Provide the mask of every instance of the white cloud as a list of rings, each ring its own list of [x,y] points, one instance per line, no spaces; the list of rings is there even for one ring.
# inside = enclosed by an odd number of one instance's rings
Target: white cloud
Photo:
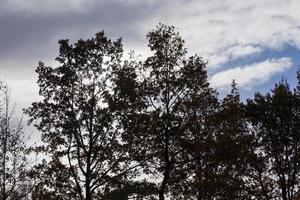
[[[253,54],[257,54],[261,52],[265,49],[280,49],[286,44],[290,44],[300,49],[300,4],[299,0],[253,0],[249,1],[227,0],[193,0],[187,1],[181,0],[173,1],[167,1],[161,9],[151,18],[146,21],[142,21],[140,26],[143,33],[149,30],[159,21],[177,26],[184,37],[191,52],[195,52],[202,56],[210,62],[210,67],[217,67],[233,59],[242,58]]]
[[[203,56],[207,58],[209,65],[209,67],[218,67],[223,64],[231,60],[234,60],[244,58],[248,56],[261,53],[264,49],[258,46],[248,45],[235,45],[231,47],[230,47],[227,49],[223,49],[215,52],[211,54],[205,55]]]
[[[227,51],[230,58],[236,59],[238,58],[242,58],[249,55],[259,53],[262,51],[262,48],[258,47],[256,47],[249,45],[245,45],[247,46],[235,46],[231,48]]]
[[[242,87],[248,87],[257,84],[267,82],[270,78],[270,77],[291,67],[292,65],[292,59],[288,57],[282,57],[284,58],[266,60],[262,62],[256,63],[242,67],[237,67],[223,71],[217,73],[212,76],[210,80],[211,85],[216,88],[220,88],[225,87],[231,84],[231,83],[234,78],[238,85]]]

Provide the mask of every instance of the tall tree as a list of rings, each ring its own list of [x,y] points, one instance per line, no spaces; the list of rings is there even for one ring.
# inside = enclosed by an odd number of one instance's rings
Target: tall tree
[[[186,155],[190,157],[189,163],[187,163],[185,171],[188,171],[188,177],[182,187],[183,199],[196,199],[200,200],[219,199],[251,199],[251,195],[248,191],[251,187],[247,185],[246,177],[248,173],[247,158],[251,155],[248,151],[248,144],[250,144],[252,137],[248,134],[247,125],[244,116],[244,112],[240,100],[240,96],[237,90],[235,82],[233,82],[231,92],[219,103],[210,100],[206,104],[207,111],[203,109],[203,105],[200,110],[194,108],[190,111],[194,113],[191,122],[187,128],[191,136],[185,140]]]
[[[27,156],[28,153],[25,142],[26,140],[25,135],[23,131],[23,126],[21,118],[14,117],[14,110],[10,103],[10,97],[8,88],[2,83],[0,83],[0,200],[16,200],[23,199],[30,193],[32,188],[32,184],[31,180],[29,176],[29,162]]]
[[[219,182],[212,197],[215,199],[253,199],[252,185],[246,177],[251,173],[251,169],[249,168],[248,163],[252,156],[252,151],[248,148],[252,146],[253,137],[249,132],[248,125],[245,119],[245,113],[240,99],[240,95],[237,88],[237,85],[233,79],[231,87],[231,91],[222,101],[219,109],[215,116],[214,123],[215,140],[213,149],[215,149],[212,159],[217,165],[215,167],[215,175]]]
[[[147,159],[147,164],[143,163],[145,173],[154,175],[155,181],[157,184],[157,193],[160,200],[164,200],[167,195],[177,190],[177,186],[183,179],[182,164],[186,162],[186,155],[184,155],[182,146],[183,138],[188,136],[189,132],[186,132],[187,124],[191,122],[188,111],[195,107],[201,110],[200,106],[204,106],[203,111],[207,107],[204,102],[212,100],[217,101],[214,91],[211,89],[207,80],[206,63],[197,55],[189,57],[186,56],[187,52],[184,46],[184,41],[180,36],[175,27],[159,24],[156,28],[148,33],[147,36],[149,43],[148,45],[153,53],[153,55],[147,58],[145,62],[139,63],[138,67],[132,67],[130,71],[135,78],[131,88],[137,88],[128,90],[124,89],[122,91],[126,94],[132,97],[135,106],[126,111],[127,115],[125,130],[128,139],[133,140],[131,155]],[[146,162],[142,158],[141,162]]]
[[[291,91],[288,84],[284,81],[280,82],[281,83],[276,84],[273,90],[265,95],[258,93],[255,95],[254,99],[249,99],[246,106],[247,112],[247,116],[252,125],[253,133],[257,139],[257,145],[256,154],[262,164],[263,163],[262,167],[256,166],[256,172],[259,176],[260,180],[260,185],[264,194],[265,199],[276,199],[289,200],[293,199],[299,186],[299,174],[300,170],[299,145],[300,112],[299,95],[295,92]]]
[[[90,200],[95,198],[102,199],[104,194],[114,189],[113,182],[117,179],[121,179],[136,167],[132,165],[128,156],[127,150],[130,143],[122,142],[120,135],[122,131],[118,123],[115,123],[114,110],[107,105],[111,95],[109,74],[112,69],[120,64],[123,51],[120,38],[113,42],[106,37],[103,32],[98,32],[94,38],[84,40],[80,40],[74,44],[69,44],[68,40],[63,40],[59,41],[60,47],[60,53],[56,60],[61,64],[57,67],[47,67],[41,62],[36,71],[38,75],[39,94],[44,98],[41,101],[33,103],[31,107],[27,110],[27,114],[31,117],[31,121],[38,120],[36,126],[42,133],[42,140],[46,144],[45,149],[47,153],[61,163],[63,169],[70,169],[69,185],[72,187],[69,189],[77,195],[73,199]]]

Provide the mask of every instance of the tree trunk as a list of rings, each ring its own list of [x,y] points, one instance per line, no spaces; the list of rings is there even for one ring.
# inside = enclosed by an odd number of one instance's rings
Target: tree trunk
[[[171,168],[171,164],[169,160],[168,161],[167,159],[164,173],[164,177],[162,183],[160,187],[159,194],[159,200],[165,200],[165,197],[164,197],[166,190],[167,185],[170,175]]]
[[[85,188],[86,192],[86,200],[92,200],[92,198],[90,184],[89,179],[88,181],[87,179]]]
[[[169,138],[168,131],[165,132],[167,132],[165,140],[166,140],[165,153],[164,157],[166,164],[165,162],[165,167],[163,176],[163,180],[159,190],[159,200],[164,200],[165,198],[164,196],[166,191],[167,185],[167,184],[169,180],[171,169],[171,161],[169,159]]]
[[[86,200],[92,200],[91,182],[91,167],[90,156],[91,158],[90,153],[90,152],[89,150],[87,157],[86,175],[85,176],[86,180],[85,184]]]

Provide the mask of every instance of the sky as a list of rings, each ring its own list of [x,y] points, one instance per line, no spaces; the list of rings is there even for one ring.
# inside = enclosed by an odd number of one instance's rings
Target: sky
[[[86,39],[92,37],[96,32],[104,30],[107,36],[113,39],[123,38],[124,48],[126,52],[133,50],[144,57],[150,54],[147,44],[146,34],[156,26],[159,22],[177,27],[181,35],[184,39],[190,55],[197,54],[208,62],[208,71],[210,84],[222,93],[228,92],[230,83],[235,79],[241,94],[245,98],[252,97],[255,91],[265,92],[270,90],[274,84],[283,78],[287,78],[292,87],[296,84],[296,71],[300,64],[300,0],[294,0],[142,0],[0,0],[0,80],[5,81],[11,89],[12,97],[16,103],[19,110],[30,105],[32,101],[38,100],[37,75],[34,71],[39,61],[43,61],[47,66],[53,66],[57,64],[54,60],[58,53],[58,39],[70,39],[73,43],[82,38]]]

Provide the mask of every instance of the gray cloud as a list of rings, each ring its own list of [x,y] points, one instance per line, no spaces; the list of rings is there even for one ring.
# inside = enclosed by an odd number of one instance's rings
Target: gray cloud
[[[89,10],[84,9],[80,12],[76,7],[76,11],[65,9],[70,12],[54,12],[55,8],[49,8],[48,12],[43,13],[43,8],[40,8],[39,12],[35,11],[30,13],[27,8],[14,10],[6,9],[1,9],[0,24],[1,29],[0,34],[0,59],[14,59],[43,58],[46,56],[54,56],[56,51],[55,46],[58,39],[69,38],[76,40],[82,37],[89,37],[97,31],[104,29],[109,35],[115,38],[123,36],[125,40],[133,42],[135,40],[142,40],[141,36],[136,25],[143,22],[147,18],[152,16],[157,8],[158,4],[148,3],[139,3],[135,4],[116,1],[108,1],[109,3],[100,2],[98,3],[94,2],[93,6],[90,6]],[[16,3],[20,7],[24,4],[18,3]],[[47,6],[56,6],[53,3]],[[38,9],[34,7],[33,9]]]
[[[287,43],[300,49],[300,4],[298,0],[256,0],[248,1],[226,0],[140,0],[28,0],[3,0],[0,5],[0,78],[4,78],[9,82],[17,82],[12,87],[18,97],[25,96],[29,102],[33,85],[35,84],[35,75],[34,70],[39,60],[45,61],[47,65],[51,65],[58,52],[57,39],[69,38],[73,41],[93,36],[96,32],[103,29],[109,37],[116,38],[123,37],[126,50],[134,49],[139,53],[148,53],[145,34],[159,22],[177,26],[184,38],[191,53],[197,53],[210,61],[210,68],[218,64],[220,68],[226,62],[260,53],[267,49],[279,49]],[[265,75],[269,77],[286,69],[279,70],[270,66]],[[257,70],[253,70],[250,77],[245,77],[245,81],[255,76]],[[247,69],[251,63],[246,68],[241,65],[240,69]],[[216,77],[221,76],[220,72],[214,79],[216,83]],[[28,89],[28,95],[23,93]],[[24,85],[25,90],[19,86]],[[229,73],[234,75],[239,73]]]

